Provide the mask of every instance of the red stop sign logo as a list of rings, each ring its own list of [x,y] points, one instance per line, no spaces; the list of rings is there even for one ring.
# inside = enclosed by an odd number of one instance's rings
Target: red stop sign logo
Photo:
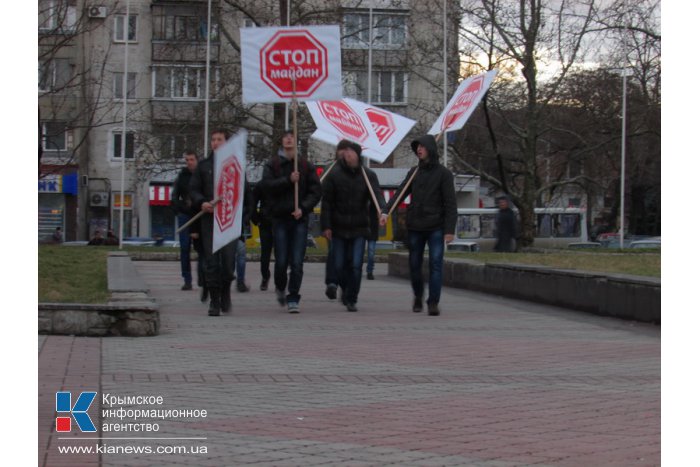
[[[216,195],[220,200],[216,207],[215,218],[220,230],[223,231],[233,226],[237,210],[240,209],[240,198],[239,189],[243,179],[242,169],[236,157],[229,158],[223,165],[221,174],[216,189]]]
[[[350,107],[344,101],[320,101],[320,110],[326,120],[343,134],[356,141],[363,142],[367,139],[369,135],[368,130],[363,123],[361,117]]]
[[[379,109],[371,108],[366,110],[367,116],[378,139],[383,146],[389,138],[395,133],[396,129],[392,115],[388,112]]]
[[[261,78],[279,97],[290,98],[294,97],[292,78],[296,81],[296,97],[303,98],[309,97],[328,77],[328,50],[307,30],[286,30],[277,32],[270,39],[260,50],[260,62]]]
[[[479,76],[465,88],[448,111],[442,123],[441,128],[442,131],[449,127],[469,110],[472,106],[476,104],[475,100],[483,85],[483,76]]]

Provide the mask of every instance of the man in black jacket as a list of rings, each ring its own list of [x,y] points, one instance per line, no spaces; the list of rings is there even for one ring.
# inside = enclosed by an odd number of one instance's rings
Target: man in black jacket
[[[373,171],[363,168],[360,160],[361,148],[358,144],[343,139],[337,146],[337,151],[342,153],[342,157],[337,161],[338,169],[333,170],[323,181],[323,197],[321,213],[321,227],[326,238],[332,242],[333,264],[343,292],[342,299],[348,311],[357,311],[356,303],[358,298],[362,275],[362,265],[364,254],[365,242],[371,235],[369,212],[373,199],[362,172],[365,171],[375,196],[380,204],[380,209],[384,207],[385,203],[380,191],[376,175]]]
[[[436,316],[440,314],[438,306],[441,291],[444,244],[453,241],[457,216],[456,197],[452,173],[440,164],[435,138],[431,135],[424,135],[410,144],[419,161],[418,166],[410,171],[384,209],[380,224],[385,226],[388,212],[392,206],[403,201],[407,195],[411,194],[411,201],[407,208],[406,223],[408,233],[409,263],[411,274],[411,282],[414,294],[413,312],[423,311],[423,292],[424,288],[422,272],[423,253],[427,242],[429,250],[429,296],[427,300],[429,315]],[[418,171],[413,182],[402,196],[399,196],[416,169]]]
[[[213,202],[215,198],[214,175],[214,159],[216,150],[225,143],[229,136],[226,130],[216,129],[211,134],[211,151],[208,157],[199,163],[190,180],[190,194],[194,212],[205,211],[200,223],[201,229],[201,237],[204,253],[204,265],[206,286],[210,297],[209,316],[219,316],[222,311],[230,311],[231,307],[230,287],[233,279],[233,270],[235,258],[235,240],[213,253],[214,213],[215,206]]]
[[[496,217],[496,234],[497,240],[493,250],[500,252],[515,252],[515,240],[517,236],[517,223],[514,211],[510,208],[510,204],[508,198],[504,196],[497,199],[497,203],[499,211]]]
[[[178,226],[182,226],[190,220],[193,215],[192,204],[190,197],[189,185],[191,177],[197,166],[197,155],[192,151],[186,151],[184,154],[185,165],[179,173],[174,183],[171,205],[174,209],[176,213]],[[184,282],[180,290],[192,290],[192,277],[190,257],[191,245],[191,229],[188,227],[179,232],[181,272]]]
[[[269,202],[274,238],[275,262],[274,277],[277,299],[280,305],[287,305],[289,313],[299,313],[300,289],[303,276],[303,260],[305,255],[308,229],[308,217],[321,197],[321,186],[315,170],[304,158],[298,160],[298,171],[294,171],[294,160],[296,156],[296,143],[293,132],[286,130],[282,137],[282,148],[265,163],[263,176],[259,184]],[[297,209],[295,209],[294,183],[298,183],[298,192],[299,200]],[[287,268],[292,267],[288,279]],[[284,294],[288,284],[288,294]]]

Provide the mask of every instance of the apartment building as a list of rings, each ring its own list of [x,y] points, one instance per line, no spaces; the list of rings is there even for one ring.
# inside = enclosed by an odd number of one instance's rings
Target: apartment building
[[[169,206],[170,186],[182,162],[182,152],[188,147],[201,154],[205,151],[204,118],[206,84],[207,0],[130,0],[128,16],[125,1],[90,0],[39,0],[39,75],[38,96],[40,119],[39,236],[49,236],[57,225],[63,227],[67,240],[86,239],[97,229],[118,231],[120,209],[124,209],[124,236],[172,238],[176,224]],[[292,24],[340,24],[344,94],[417,120],[413,130],[381,168],[408,168],[416,162],[407,142],[428,129],[443,108],[443,30],[447,27],[448,99],[457,85],[459,65],[456,30],[457,2],[392,0],[356,1],[329,1],[213,0],[210,31],[209,128],[249,129],[249,160],[251,171],[273,151],[273,136],[284,124],[284,109],[266,104],[246,106],[241,103],[239,28],[286,24],[288,13]],[[299,115],[300,150],[313,162],[322,165],[332,158],[333,147],[308,139],[314,127],[302,104]],[[478,177],[474,183],[460,189],[465,206],[478,205]],[[126,98],[126,131],[123,139],[124,94]],[[125,51],[128,55],[127,79],[124,87]],[[448,5],[447,25],[443,20],[443,2]]]

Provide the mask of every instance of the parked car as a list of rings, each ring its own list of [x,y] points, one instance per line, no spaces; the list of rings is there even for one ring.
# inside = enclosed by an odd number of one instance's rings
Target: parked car
[[[574,242],[568,244],[568,248],[575,249],[580,249],[601,248],[602,246],[603,245],[599,242]]]
[[[630,248],[641,249],[639,248],[654,249],[661,249],[661,241],[660,237],[656,237],[647,239],[632,241],[630,244]]]

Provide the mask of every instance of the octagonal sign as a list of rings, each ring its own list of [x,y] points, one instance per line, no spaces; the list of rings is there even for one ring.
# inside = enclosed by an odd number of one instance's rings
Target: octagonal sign
[[[349,139],[362,143],[369,137],[369,133],[368,128],[366,128],[360,115],[343,101],[321,101],[319,107],[324,119],[329,123],[343,135]]]
[[[325,46],[307,30],[288,30],[276,32],[260,51],[260,71],[261,79],[280,97],[292,98],[296,92],[296,97],[302,98],[309,97],[328,77],[328,52]],[[293,86],[292,80],[296,81]]]
[[[237,211],[243,204],[239,202],[240,194],[240,184],[243,178],[243,171],[236,157],[230,157],[223,163],[216,190],[216,196],[221,200],[216,206],[215,218],[220,230],[223,231],[233,226]]]
[[[483,76],[479,76],[470,83],[462,92],[448,111],[442,123],[442,131],[449,127],[454,123],[475,105],[478,103],[477,97],[481,90],[484,81]]]
[[[377,108],[374,107],[366,109],[366,114],[381,145],[384,145],[396,131],[396,127],[391,113]]]

